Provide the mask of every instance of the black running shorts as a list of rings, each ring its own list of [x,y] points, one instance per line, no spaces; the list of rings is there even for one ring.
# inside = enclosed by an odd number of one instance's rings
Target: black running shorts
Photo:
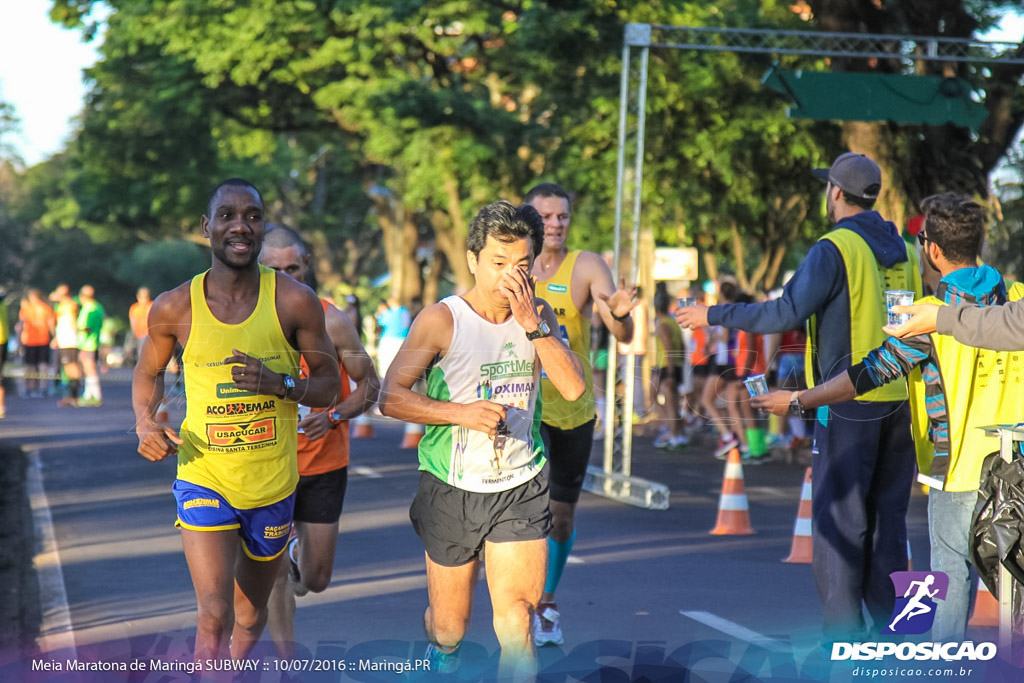
[[[347,466],[317,475],[300,476],[296,492],[293,520],[308,523],[329,524],[338,522],[340,518],[347,486]]]
[[[486,541],[500,543],[543,539],[548,536],[551,524],[548,503],[548,483],[542,472],[532,479],[510,490],[490,493],[471,492],[450,485],[428,472],[421,472],[416,496],[410,508],[409,516],[414,528],[432,561],[442,566],[453,567],[465,565],[480,555]]]
[[[27,366],[33,366],[48,365],[50,361],[50,356],[51,350],[49,345],[41,345],[37,346],[24,346],[24,364]]]
[[[550,498],[555,501],[574,504],[578,501],[589,461],[594,438],[595,418],[576,428],[565,430],[542,423],[541,430],[549,463]]]

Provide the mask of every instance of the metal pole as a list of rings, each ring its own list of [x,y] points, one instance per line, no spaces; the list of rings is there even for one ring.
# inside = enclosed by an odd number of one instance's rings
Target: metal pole
[[[633,207],[633,230],[631,250],[630,283],[636,283],[638,274],[639,235],[641,218],[646,102],[649,48],[645,46],[641,52],[640,80],[638,93],[637,120],[638,121],[635,159]],[[622,473],[627,476],[631,476],[631,463],[633,412],[635,384],[635,343],[638,335],[647,335],[647,329],[638,329],[634,326],[633,338],[626,362],[626,398],[623,410],[623,452]]]
[[[624,186],[629,87],[629,74],[631,58],[631,49],[628,41],[624,41],[620,87],[620,114],[616,179],[617,183],[615,207],[614,236],[614,255],[612,269],[613,278],[619,278],[620,249]],[[616,399],[615,382],[617,363],[615,337],[609,334],[608,363],[606,386],[606,405],[604,429],[605,433],[603,467],[606,474],[613,471],[615,410]]]

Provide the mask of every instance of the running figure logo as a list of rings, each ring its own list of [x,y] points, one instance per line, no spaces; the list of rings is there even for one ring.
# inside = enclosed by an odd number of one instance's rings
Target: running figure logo
[[[948,589],[948,576],[943,572],[902,571],[891,573],[890,578],[893,583],[897,597],[891,620],[883,633],[913,634],[923,634],[931,628],[935,617],[936,600],[944,600]]]

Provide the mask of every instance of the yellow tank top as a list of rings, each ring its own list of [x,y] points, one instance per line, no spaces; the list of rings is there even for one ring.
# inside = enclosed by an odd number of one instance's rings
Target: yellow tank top
[[[248,509],[272,504],[288,497],[297,485],[296,432],[297,404],[268,395],[238,390],[231,378],[231,366],[221,363],[237,349],[259,359],[272,371],[298,376],[300,355],[286,339],[276,313],[276,272],[260,265],[260,288],[258,302],[250,317],[239,324],[226,324],[215,318],[208,307],[204,293],[204,281],[208,271],[194,277],[190,286],[191,328],[183,354],[185,389],[188,399],[186,416],[179,433],[184,442],[178,449],[178,479],[212,489],[222,495],[235,508]]]
[[[544,373],[541,377],[542,401],[542,422],[560,429],[574,429],[595,418],[595,405],[592,384],[592,370],[590,362],[591,325],[589,317],[583,315],[577,308],[573,300],[571,278],[579,251],[570,251],[556,273],[548,280],[538,282],[536,289],[537,296],[547,301],[553,309],[559,324],[559,333],[582,363],[586,388],[584,394],[574,402],[565,400]]]
[[[671,348],[665,349],[660,336],[655,335],[656,343],[656,352],[655,361],[652,367],[656,369],[665,368],[668,366],[668,354],[671,353],[674,361],[673,366],[680,366],[683,354],[682,352],[684,347],[683,338],[681,329],[673,317],[667,314],[656,316],[656,325],[655,332],[657,332],[657,327],[663,320],[667,322],[670,336]]]

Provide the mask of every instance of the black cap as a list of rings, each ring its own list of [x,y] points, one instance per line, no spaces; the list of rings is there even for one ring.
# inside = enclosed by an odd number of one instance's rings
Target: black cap
[[[879,166],[871,159],[864,155],[851,152],[847,152],[836,158],[830,169],[815,169],[811,172],[818,178],[830,182],[844,191],[855,196],[870,199],[877,198],[881,188],[881,174]]]

